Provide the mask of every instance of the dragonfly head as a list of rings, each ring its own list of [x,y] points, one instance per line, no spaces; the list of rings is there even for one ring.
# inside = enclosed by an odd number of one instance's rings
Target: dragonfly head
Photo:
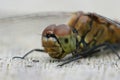
[[[60,59],[64,57],[68,54],[72,52],[72,51],[76,49],[76,40],[75,36],[72,31],[70,27],[64,24],[58,25],[52,24],[45,28],[42,34],[42,44],[46,52],[53,58]]]

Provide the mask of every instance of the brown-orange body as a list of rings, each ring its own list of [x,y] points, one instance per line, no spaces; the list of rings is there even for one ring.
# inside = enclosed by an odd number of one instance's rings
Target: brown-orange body
[[[86,41],[84,42],[91,44],[91,45],[94,44],[94,40],[95,42],[95,44],[98,45],[105,42],[114,43],[120,42],[120,24],[116,21],[113,22],[108,20],[108,19],[99,15],[94,13],[89,13],[77,12],[75,13],[74,13],[72,17],[68,23],[68,25],[72,28],[74,28],[78,31],[78,35],[79,33],[80,37],[85,36],[84,40]]]
[[[42,36],[42,43],[45,50],[51,57],[59,59],[64,57],[71,52],[75,51],[76,47],[77,48],[74,44],[77,44],[74,39],[74,37],[76,37],[80,47],[79,47],[80,52],[83,51],[87,44],[87,48],[91,48],[91,47],[99,45],[104,43],[107,42],[111,44],[118,43],[120,42],[120,23],[99,15],[94,13],[88,13],[78,12],[74,12],[72,16],[67,25],[64,25],[64,24],[56,26],[57,25],[51,25],[49,26],[43,31]],[[47,41],[45,37],[49,35],[47,34],[51,35],[55,35],[56,38],[54,38],[58,40],[57,41],[52,40],[51,41],[49,37],[53,38],[53,36],[51,37],[52,36],[47,37]],[[65,41],[66,38],[69,41],[73,42],[72,44],[70,43],[67,45],[63,40]],[[76,30],[76,32],[72,31],[75,30]],[[60,42],[59,39],[60,39],[61,39]],[[72,47],[75,46],[75,48]],[[66,40],[66,42],[68,41]],[[70,48],[67,48],[68,47]]]

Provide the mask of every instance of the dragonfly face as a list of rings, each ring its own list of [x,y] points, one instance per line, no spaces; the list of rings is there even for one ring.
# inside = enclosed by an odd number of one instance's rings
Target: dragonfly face
[[[45,29],[42,34],[42,44],[45,50],[52,58],[56,58],[59,59],[64,57],[68,54],[72,52],[74,49],[75,51],[76,45],[76,40],[75,36],[72,31],[71,28],[66,25],[62,24],[57,26],[54,24],[52,25],[51,25],[45,28]]]

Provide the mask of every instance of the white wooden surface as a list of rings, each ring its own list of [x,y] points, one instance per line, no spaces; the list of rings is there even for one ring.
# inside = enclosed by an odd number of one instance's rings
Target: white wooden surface
[[[120,60],[118,60],[117,56],[114,54],[109,50],[108,50],[104,52],[100,52],[98,55],[84,59],[79,60],[66,65],[60,68],[61,67],[56,67],[57,65],[61,63],[62,62],[53,62],[55,61],[46,54],[48,53],[37,53],[35,52],[27,57],[25,60],[16,59],[12,60],[11,58],[14,56],[21,56],[25,54],[28,51],[34,48],[42,48],[41,41],[41,34],[43,30],[47,25],[55,23],[58,24],[65,23],[67,22],[69,18],[69,14],[58,13],[48,14],[50,15],[43,13],[45,14],[29,15],[18,17],[8,18],[0,20],[0,67],[0,80],[47,80],[119,80],[120,78]],[[32,62],[32,60],[39,60],[39,62]]]

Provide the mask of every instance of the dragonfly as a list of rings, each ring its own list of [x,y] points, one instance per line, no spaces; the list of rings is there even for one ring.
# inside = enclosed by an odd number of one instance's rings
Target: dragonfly
[[[119,45],[120,39],[120,22],[116,21],[98,14],[94,13],[85,13],[81,11],[77,12],[74,12],[71,17],[67,24],[58,24],[60,25],[53,24],[49,25],[43,30],[42,35],[42,45],[44,49],[33,49],[28,52],[23,56],[22,57],[16,56],[12,58],[19,58],[23,59],[30,54],[35,51],[39,52],[43,52],[48,53],[49,56],[56,59],[60,60],[64,58],[67,55],[71,54],[73,55],[66,59],[65,59],[63,63],[58,65],[58,66],[62,66],[71,62],[74,61],[84,58],[85,58],[92,55],[97,53],[101,51],[101,49],[106,50],[104,49],[109,49],[113,51],[117,56],[120,60],[120,57],[117,51],[116,50],[116,45]]]

